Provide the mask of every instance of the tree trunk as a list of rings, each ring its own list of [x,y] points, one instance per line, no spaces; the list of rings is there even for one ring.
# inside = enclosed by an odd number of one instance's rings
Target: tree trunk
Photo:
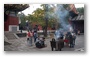
[[[47,32],[48,22],[48,18],[44,18],[46,19],[45,22],[46,23],[45,28],[45,34],[44,32],[45,35],[43,36],[47,37]]]

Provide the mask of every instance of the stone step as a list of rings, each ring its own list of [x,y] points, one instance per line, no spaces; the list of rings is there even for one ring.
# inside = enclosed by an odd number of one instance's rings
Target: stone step
[[[13,34],[15,33],[9,32],[4,32],[4,34],[7,38],[8,40],[13,39],[17,39],[15,35]]]

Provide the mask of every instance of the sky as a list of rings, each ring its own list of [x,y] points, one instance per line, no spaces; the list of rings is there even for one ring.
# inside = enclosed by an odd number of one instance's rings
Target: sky
[[[23,11],[22,11],[25,15],[32,14],[32,12],[38,8],[42,8],[40,5],[42,4],[29,4],[30,7]]]
[[[84,7],[84,4],[75,4],[76,9],[77,8],[82,7]]]
[[[42,4],[30,4],[29,3],[30,7],[23,11],[22,11],[25,15],[32,14],[32,12],[38,8],[42,8],[40,5]],[[84,4],[75,4],[76,9],[77,8],[82,7],[84,7]]]

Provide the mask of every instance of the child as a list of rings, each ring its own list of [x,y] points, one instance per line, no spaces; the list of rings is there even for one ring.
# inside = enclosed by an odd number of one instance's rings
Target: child
[[[27,35],[28,39],[27,37],[27,42],[31,47],[32,45],[32,41],[33,35],[32,31],[28,31]]]

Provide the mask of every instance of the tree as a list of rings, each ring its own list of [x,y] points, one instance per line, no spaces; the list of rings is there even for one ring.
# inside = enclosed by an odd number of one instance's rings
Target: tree
[[[31,21],[33,24],[35,22],[37,24],[43,26],[41,27],[45,27],[45,36],[47,36],[47,27],[51,27],[55,26],[55,25],[57,22],[57,17],[54,13],[55,5],[51,4],[42,4],[41,7],[43,8],[37,8],[35,11],[34,10],[32,14],[28,14],[28,16],[25,16],[25,20]],[[66,8],[69,6],[65,5],[64,4],[65,8]],[[23,21],[23,20],[22,19],[22,21]]]
[[[84,8],[82,7],[80,8],[76,8],[77,10],[77,12],[81,13],[79,14],[84,14]]]
[[[33,17],[36,19],[34,21],[38,23],[39,25],[44,26],[45,25],[44,20],[44,10],[40,8],[37,8],[33,13]]]
[[[69,8],[69,4],[63,4],[63,6],[65,9]]]
[[[45,33],[44,31],[44,36],[48,37],[47,36],[47,31],[49,19],[49,6],[51,5],[45,4],[40,5],[43,7],[44,15],[45,24],[44,29]]]
[[[25,26],[26,22],[24,21],[26,21],[25,18],[25,14],[21,12],[21,13],[18,14],[19,17],[21,22],[20,24],[23,26]]]

